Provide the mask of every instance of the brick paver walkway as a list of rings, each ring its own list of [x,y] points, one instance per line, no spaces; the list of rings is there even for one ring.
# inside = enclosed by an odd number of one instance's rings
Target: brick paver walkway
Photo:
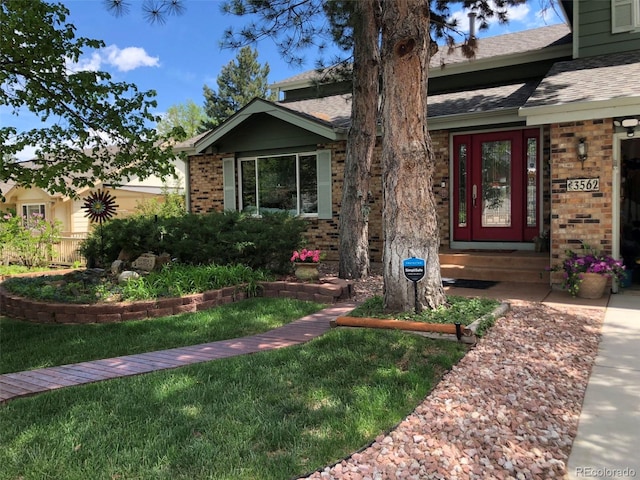
[[[323,334],[330,328],[330,321],[355,309],[355,303],[342,303],[333,305],[320,311],[268,332],[251,336],[191,346],[112,358],[0,375],[0,402],[57,389],[121,377],[136,375],[153,371],[180,367],[191,364],[285,347],[303,343]]]

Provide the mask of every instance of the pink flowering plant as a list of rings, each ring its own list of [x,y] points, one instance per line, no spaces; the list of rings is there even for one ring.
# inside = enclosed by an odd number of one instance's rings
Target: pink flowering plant
[[[561,264],[552,270],[564,272],[563,288],[567,289],[572,296],[576,296],[583,279],[583,273],[595,273],[610,278],[614,277],[621,281],[623,280],[625,273],[625,268],[621,260],[616,260],[612,256],[599,253],[595,251],[585,244],[582,244],[583,253],[579,253],[569,250],[566,251],[567,257]]]
[[[291,262],[296,263],[316,263],[320,262],[321,255],[320,250],[309,250],[304,248],[299,251],[294,251],[291,258]]]

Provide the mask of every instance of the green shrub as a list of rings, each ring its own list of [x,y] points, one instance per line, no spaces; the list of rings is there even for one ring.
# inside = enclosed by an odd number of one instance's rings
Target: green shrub
[[[184,215],[186,212],[185,201],[184,195],[170,191],[167,187],[163,187],[163,200],[161,201],[156,198],[150,198],[140,202],[137,202],[134,215],[139,216],[152,218],[159,217],[176,217]]]
[[[50,222],[44,219],[43,215],[34,212],[29,218],[19,216],[12,212],[6,212],[0,218],[0,259],[5,253],[17,258],[21,265],[28,267],[45,267],[53,256],[53,245],[60,241],[61,229],[61,221],[55,220]]]
[[[146,300],[164,297],[177,297],[232,286],[239,286],[252,297],[256,295],[261,281],[267,281],[271,279],[264,271],[252,269],[244,265],[230,265],[226,266],[212,265],[195,266],[175,264],[167,264],[159,272],[153,272],[136,279],[131,279],[121,285],[115,284],[115,279],[106,275],[99,277],[85,275],[81,272],[74,272],[64,275],[57,275],[33,277],[16,277],[5,280],[3,286],[9,291],[18,295],[37,300],[67,303],[94,303],[116,298],[126,301]]]
[[[123,219],[115,219],[93,229],[89,237],[80,245],[80,252],[88,259],[94,259],[98,265],[107,266],[124,250],[134,259],[142,253],[150,252],[158,254],[166,252],[183,264],[198,265],[216,264],[220,265],[243,264],[255,269],[264,269],[276,272],[286,272],[290,267],[290,254],[302,243],[302,234],[306,228],[306,221],[285,213],[266,214],[259,218],[237,212],[228,211],[223,213],[192,214],[170,217],[133,216]]]

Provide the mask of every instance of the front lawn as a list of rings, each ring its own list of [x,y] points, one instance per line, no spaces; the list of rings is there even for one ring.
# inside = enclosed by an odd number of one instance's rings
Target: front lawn
[[[392,428],[417,406],[440,379],[465,353],[466,347],[458,343],[433,340],[405,332],[362,329],[335,329],[309,343],[289,348],[214,361],[182,368],[65,389],[11,401],[0,407],[0,478],[23,479],[189,479],[286,479],[298,476],[339,460],[373,441],[377,435]]]
[[[86,361],[191,345],[241,337],[265,332],[320,310],[323,306],[319,304],[283,298],[253,298],[244,301],[221,306],[205,311],[161,318],[105,324],[64,325],[56,324],[37,324],[0,317],[0,374]]]

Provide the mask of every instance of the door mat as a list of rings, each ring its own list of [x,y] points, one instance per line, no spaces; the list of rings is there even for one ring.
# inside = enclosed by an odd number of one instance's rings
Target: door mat
[[[465,250],[460,250],[461,252],[468,253],[492,253],[507,254],[516,253],[516,250],[512,250],[488,249],[463,249]]]
[[[461,279],[443,278],[442,280],[443,286],[448,286],[460,288],[482,289],[486,289],[496,285],[500,282],[494,281],[472,280]]]

